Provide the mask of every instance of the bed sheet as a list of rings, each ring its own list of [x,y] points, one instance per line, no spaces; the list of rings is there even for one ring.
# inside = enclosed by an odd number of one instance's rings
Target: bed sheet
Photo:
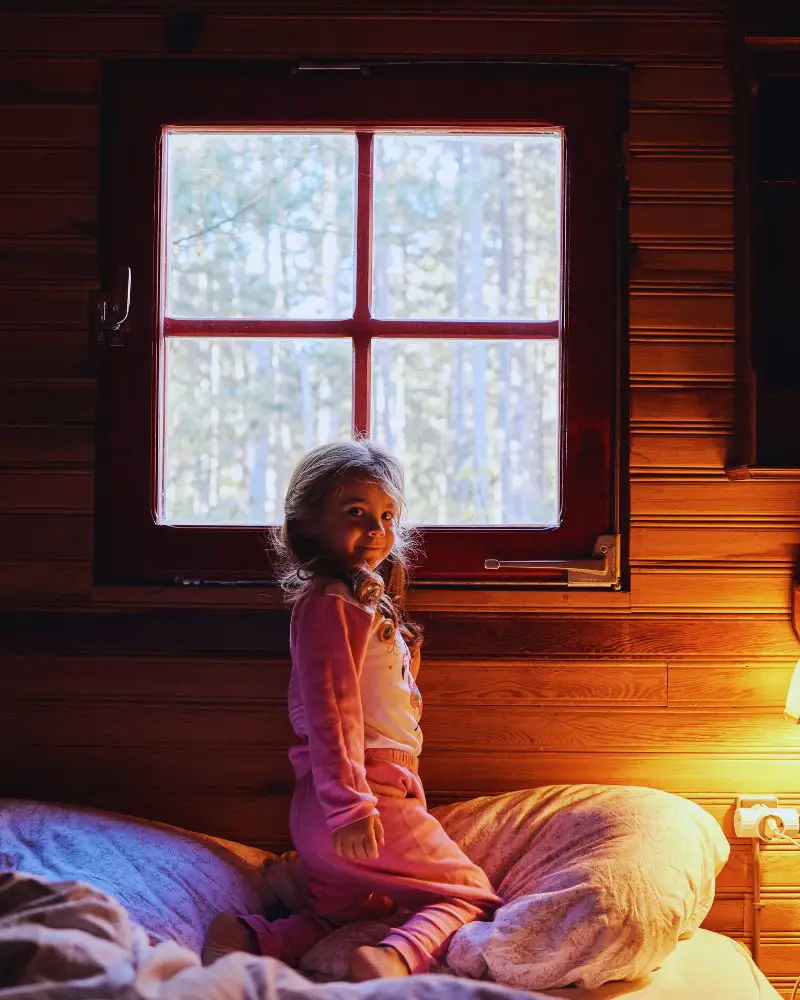
[[[572,988],[541,992],[545,996],[570,1000],[615,1000],[623,997],[629,1000],[779,1000],[780,996],[756,965],[747,949],[732,939],[715,932],[701,929],[690,938],[682,940],[660,968],[643,981],[610,983],[595,989]]]

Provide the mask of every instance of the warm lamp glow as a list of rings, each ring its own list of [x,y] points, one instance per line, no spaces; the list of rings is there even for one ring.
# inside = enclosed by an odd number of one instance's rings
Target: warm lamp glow
[[[784,713],[784,717],[792,720],[796,722],[800,722],[800,659],[794,669],[786,699]]]

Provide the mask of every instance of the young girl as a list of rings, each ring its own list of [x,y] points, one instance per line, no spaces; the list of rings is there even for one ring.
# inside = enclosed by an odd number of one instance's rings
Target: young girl
[[[300,742],[289,753],[297,778],[290,814],[291,834],[306,876],[314,909],[271,922],[260,915],[219,914],[210,926],[202,954],[207,963],[234,949],[274,956],[291,965],[334,928],[355,921],[392,915],[408,918],[390,930],[379,946],[357,948],[351,960],[350,975],[357,981],[426,971],[442,956],[453,933],[468,921],[486,918],[500,902],[484,873],[465,856],[428,811],[417,765],[422,743],[420,727],[421,701],[415,681],[420,666],[421,628],[406,618],[404,604],[412,539],[400,521],[404,489],[402,469],[393,457],[377,445],[364,440],[320,446],[300,460],[287,489],[284,524],[272,539],[279,558],[279,579],[293,607],[290,626],[291,674],[288,696],[290,720]]]

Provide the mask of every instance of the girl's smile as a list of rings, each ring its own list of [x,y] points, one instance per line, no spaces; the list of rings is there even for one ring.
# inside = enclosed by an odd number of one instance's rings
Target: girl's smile
[[[345,557],[351,563],[366,562],[370,569],[375,569],[389,554],[394,546],[395,534],[396,505],[392,497],[379,484],[354,478],[345,479],[336,493],[327,499],[321,519],[313,526],[314,532],[332,553]]]

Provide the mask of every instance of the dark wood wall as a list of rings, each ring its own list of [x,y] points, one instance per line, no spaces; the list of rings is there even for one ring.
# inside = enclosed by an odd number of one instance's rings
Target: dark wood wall
[[[630,590],[619,594],[419,590],[411,604],[429,629],[421,680],[426,703],[424,779],[434,801],[550,782],[642,783],[684,794],[711,810],[733,839],[732,806],[737,792],[766,791],[800,805],[800,733],[781,718],[784,693],[800,647],[790,624],[790,583],[800,541],[800,479],[789,474],[732,483],[724,471],[734,447],[734,126],[732,82],[725,66],[730,34],[720,2],[646,2],[396,3],[390,15],[370,16],[363,2],[251,4],[200,2],[192,55],[341,57],[451,54],[623,60],[633,65],[630,143]],[[284,844],[291,777],[286,760],[286,617],[271,594],[255,588],[100,588],[92,580],[95,379],[86,354],[86,300],[98,281],[95,254],[101,60],[132,56],[166,56],[175,36],[156,4],[124,3],[0,14],[0,529],[0,634],[3,716],[0,731],[0,794],[50,798],[122,810],[269,847]],[[800,853],[788,846],[765,849],[762,966],[784,992],[800,970]],[[752,925],[750,844],[736,840],[707,925],[748,941]]]

